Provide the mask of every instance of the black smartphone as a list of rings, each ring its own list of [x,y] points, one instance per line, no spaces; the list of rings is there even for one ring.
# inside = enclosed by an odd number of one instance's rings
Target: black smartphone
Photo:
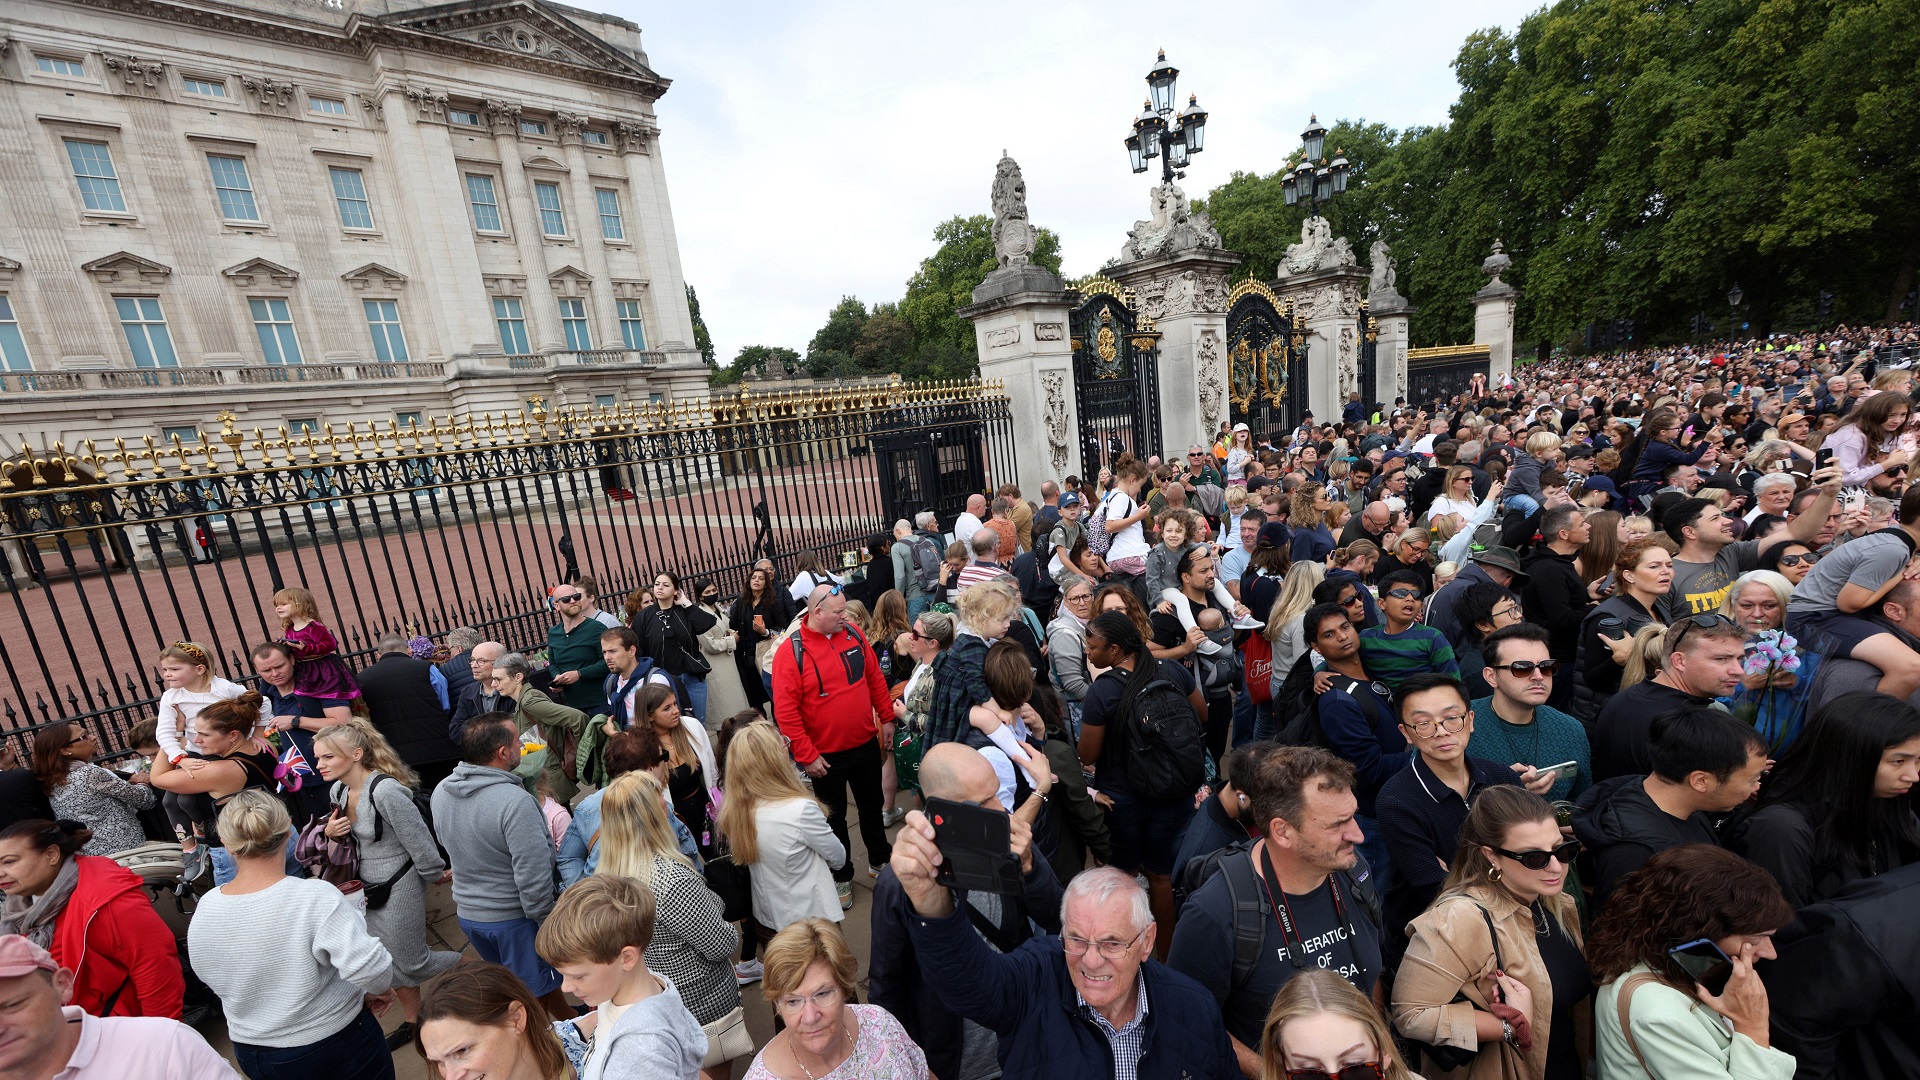
[[[1834,453],[1834,449],[1823,447],[1816,451],[1816,470],[1826,468],[1831,464]]]
[[[1668,950],[1668,956],[1702,987],[1715,996],[1722,994],[1733,972],[1733,963],[1711,939],[1701,938]]]
[[[943,857],[936,879],[941,884],[953,888],[1009,895],[1022,891],[1020,861],[1010,850],[1010,815],[1005,812],[947,799],[931,798],[926,801],[925,812],[935,829],[935,842]]]

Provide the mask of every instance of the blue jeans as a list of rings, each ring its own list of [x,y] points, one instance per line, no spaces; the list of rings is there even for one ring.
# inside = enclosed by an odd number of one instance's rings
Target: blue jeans
[[[684,677],[695,718],[704,725],[707,711],[707,686],[705,677],[690,675]]]
[[[1512,493],[1505,496],[1506,510],[1519,510],[1523,518],[1532,514],[1540,508],[1540,504],[1531,496],[1521,493]]]
[[[1391,879],[1389,857],[1382,830],[1377,820],[1363,815],[1356,815],[1355,821],[1361,826],[1365,839],[1357,848],[1372,869],[1372,883],[1380,896],[1385,896]]]
[[[910,624],[915,620],[931,606],[931,597],[926,594],[922,594],[908,598],[907,603],[908,620]]]
[[[368,1009],[363,1008],[356,1018],[343,1029],[317,1042],[305,1046],[280,1048],[233,1043],[235,1060],[250,1080],[394,1080],[395,1072],[392,1057],[379,1023]]]
[[[237,874],[237,867],[232,856],[223,845],[209,848],[211,870],[215,887],[223,886],[233,880]],[[292,877],[306,877],[305,871],[295,856],[298,835],[290,832],[285,853],[285,862],[287,874]]]

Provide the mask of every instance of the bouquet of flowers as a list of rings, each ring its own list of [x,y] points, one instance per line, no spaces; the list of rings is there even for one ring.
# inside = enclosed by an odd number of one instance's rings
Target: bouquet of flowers
[[[1759,677],[1763,679],[1758,700],[1741,702],[1734,707],[1734,714],[1760,728],[1764,716],[1772,731],[1762,733],[1769,735],[1769,752],[1773,752],[1786,742],[1797,725],[1781,722],[1781,718],[1772,716],[1775,692],[1782,681],[1780,676],[1794,676],[1803,667],[1796,639],[1783,630],[1760,631],[1748,646],[1743,666],[1744,674],[1750,678]],[[1792,686],[1794,679],[1786,679],[1786,685]]]

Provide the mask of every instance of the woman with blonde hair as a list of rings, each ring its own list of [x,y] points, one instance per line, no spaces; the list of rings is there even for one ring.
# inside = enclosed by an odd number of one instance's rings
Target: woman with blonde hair
[[[839,1080],[925,1080],[929,1075],[925,1056],[896,1018],[881,1006],[859,1004],[857,990],[858,962],[836,925],[818,918],[787,926],[767,945],[762,992],[783,1026],[760,1051],[745,1074],[746,1080]]]
[[[1630,642],[1628,657],[1623,667],[1620,683],[1621,691],[1652,678],[1661,671],[1666,656],[1665,639],[1669,628],[1659,623],[1648,623],[1635,632]]]
[[[1261,633],[1272,646],[1272,693],[1277,693],[1287,674],[1308,648],[1301,617],[1313,604],[1314,589],[1325,580],[1326,568],[1320,563],[1295,564],[1284,580]],[[1256,726],[1256,739],[1269,738],[1272,733],[1266,727],[1273,722],[1261,716]]]
[[[1475,499],[1473,491],[1474,473],[1472,467],[1462,464],[1457,464],[1448,468],[1445,477],[1442,494],[1429,505],[1428,514],[1430,520],[1446,514],[1456,514],[1469,519],[1479,507],[1479,501]]]
[[[1336,971],[1313,968],[1294,975],[1276,993],[1263,1030],[1260,1049],[1263,1066],[1260,1080],[1422,1080],[1403,1063],[1390,1029],[1371,1000]]]
[[[316,769],[322,779],[331,782],[330,801],[334,811],[325,826],[325,835],[338,841],[352,835],[358,853],[358,870],[366,899],[366,926],[393,958],[395,992],[406,1019],[388,1040],[393,1047],[410,1041],[419,1015],[419,984],[459,963],[458,953],[431,950],[426,937],[425,886],[451,880],[430,829],[412,798],[417,777],[369,720],[358,716],[315,734]]]
[[[679,848],[667,816],[664,789],[649,772],[632,770],[610,782],[601,803],[601,856],[595,875],[631,878],[650,891],[655,899],[654,933],[644,953],[647,967],[671,980],[688,1010],[708,1034],[709,1053],[701,1068],[706,1080],[717,1080],[730,1075],[730,1061],[718,1058],[721,1033],[743,1022],[739,986],[730,962],[740,935],[724,918],[723,904]]]
[[[799,920],[817,916],[838,922],[843,916],[831,870],[847,863],[848,852],[828,827],[824,808],[799,780],[783,736],[772,724],[749,724],[738,730],[729,746],[726,795],[718,819],[738,865],[751,867],[753,919],[775,932]]]
[[[1575,1039],[1575,1009],[1591,992],[1576,905],[1565,886],[1580,845],[1563,839],[1551,803],[1517,785],[1493,785],[1482,791],[1471,804],[1447,878],[1433,904],[1409,925],[1410,941],[1393,988],[1392,1013],[1396,1028],[1407,1037],[1437,1047],[1473,1052],[1471,1059],[1447,1073],[1457,1080],[1501,1080],[1506,1077],[1583,1080],[1585,1073]]]

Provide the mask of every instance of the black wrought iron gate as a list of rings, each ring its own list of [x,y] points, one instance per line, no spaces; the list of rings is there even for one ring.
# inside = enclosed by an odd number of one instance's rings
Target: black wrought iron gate
[[[1095,278],[1078,285],[1081,300],[1071,314],[1075,398],[1080,430],[1082,476],[1092,476],[1124,452],[1143,459],[1162,452],[1157,377],[1157,331],[1141,323],[1132,306],[1133,292],[1107,279]]]
[[[1296,337],[1290,309],[1263,283],[1249,278],[1237,284],[1229,295],[1227,322],[1228,390],[1231,422],[1248,424],[1256,434],[1273,430],[1277,439],[1283,428],[1289,430],[1298,423],[1306,401],[1305,343]]]

